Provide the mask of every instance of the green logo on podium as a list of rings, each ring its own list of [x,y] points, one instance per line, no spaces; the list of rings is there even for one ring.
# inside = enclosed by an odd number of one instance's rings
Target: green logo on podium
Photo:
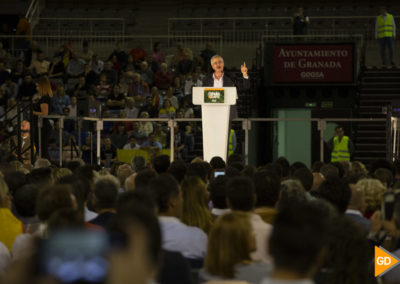
[[[204,89],[204,103],[224,103],[224,89]]]

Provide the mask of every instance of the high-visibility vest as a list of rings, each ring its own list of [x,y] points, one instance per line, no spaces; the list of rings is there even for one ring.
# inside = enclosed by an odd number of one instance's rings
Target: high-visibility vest
[[[378,38],[391,37],[393,37],[393,16],[390,14],[386,14],[386,19],[384,20],[381,14],[377,18],[377,20]]]
[[[233,144],[233,138],[234,130],[232,129],[231,128],[229,136],[228,151],[228,157],[232,154],[234,153]]]
[[[337,135],[333,140],[333,149],[331,155],[331,162],[350,161],[350,154],[348,144],[349,140],[349,136],[343,136],[341,141],[339,143],[339,139]]]

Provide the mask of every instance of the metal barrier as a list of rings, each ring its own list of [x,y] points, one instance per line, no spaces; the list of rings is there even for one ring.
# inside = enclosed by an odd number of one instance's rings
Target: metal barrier
[[[317,129],[319,133],[320,161],[324,161],[324,152],[325,142],[324,137],[326,130],[327,123],[349,123],[372,122],[387,122],[387,119],[379,119],[347,118],[242,118],[238,119],[234,119],[233,122],[241,122],[241,128],[244,132],[244,159],[247,165],[249,162],[249,133],[252,129],[253,124],[259,122],[263,123],[267,122],[271,123],[284,122],[304,122],[317,123]],[[90,121],[96,123],[95,132],[97,133],[96,138],[97,151],[96,153],[97,163],[100,163],[101,133],[103,129],[103,123],[108,121],[119,122],[133,121],[140,122],[166,122],[170,130],[170,157],[173,162],[175,158],[174,139],[174,126],[179,122],[198,122],[202,121],[201,118],[184,119],[161,119],[163,118],[143,119],[112,118],[79,117],[75,119],[81,122],[78,123],[79,131],[79,136],[81,132],[80,129],[82,121]],[[387,149],[392,149],[393,147],[393,157],[398,157],[399,151],[400,132],[398,132],[400,125],[397,121],[397,118],[392,118],[392,136],[389,135],[387,142]],[[62,141],[62,128],[63,122],[66,117],[62,116],[51,115],[49,116],[41,116],[40,120],[44,118],[56,119],[60,120],[59,137],[60,141]],[[62,164],[62,143],[60,142],[59,150],[60,152],[60,167]],[[389,150],[386,154],[387,159],[392,159],[392,154]],[[42,123],[39,122],[39,139],[40,137]],[[391,137],[395,137],[393,145],[391,143]],[[80,143],[81,139],[79,139],[79,147]]]

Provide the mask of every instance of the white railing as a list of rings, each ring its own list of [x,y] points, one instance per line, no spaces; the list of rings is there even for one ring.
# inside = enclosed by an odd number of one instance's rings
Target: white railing
[[[44,7],[44,4],[42,0],[32,0],[25,16],[27,18],[31,25],[31,29],[33,30],[38,22],[37,18],[38,18],[40,14]]]

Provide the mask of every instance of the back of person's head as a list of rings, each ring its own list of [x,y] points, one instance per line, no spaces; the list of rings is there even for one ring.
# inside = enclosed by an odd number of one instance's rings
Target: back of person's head
[[[144,169],[146,168],[146,162],[144,157],[139,155],[137,155],[132,158],[131,163],[132,168],[135,172],[139,172]]]
[[[322,161],[315,161],[312,165],[312,170],[311,168],[312,173],[319,173],[321,168],[324,164]]]
[[[327,220],[327,213],[317,201],[310,202],[301,202],[278,212],[274,223],[274,227],[269,242],[269,250],[274,262],[275,270],[284,270],[296,275],[299,279],[309,277],[309,274],[315,271],[318,265],[317,260],[327,243],[329,222]]]
[[[72,174],[73,175],[68,175],[61,178],[57,181],[57,185],[58,184],[70,185],[72,189],[78,205],[79,210],[84,211],[85,204],[87,200],[91,190],[90,185],[90,181],[85,178],[85,177]]]
[[[242,175],[245,176],[250,177],[248,178],[253,178],[254,175],[256,171],[256,168],[255,167],[250,165],[246,165],[241,172]]]
[[[161,174],[153,179],[150,183],[149,188],[151,194],[155,200],[157,205],[159,214],[165,213],[169,210],[170,204],[170,198],[176,197],[180,194],[180,190],[179,185],[175,178],[168,174]]]
[[[332,204],[337,208],[338,212],[343,214],[346,210],[348,206],[351,196],[351,191],[349,185],[346,181],[342,179],[337,178],[335,179],[329,179],[322,183],[319,188],[319,193],[320,197],[328,201]]]
[[[297,204],[304,202],[306,202],[307,198],[306,196],[306,192],[301,182],[296,179],[287,179],[289,180],[282,181],[280,187],[280,197],[278,203],[278,210],[283,210],[287,207],[295,206]]]
[[[374,179],[368,178],[370,179],[362,179],[357,182],[357,186],[361,187],[363,190],[365,194],[366,209],[366,213],[372,213],[380,209],[384,198],[384,194],[387,190],[387,189],[378,179]]]
[[[339,178],[339,172],[338,168],[331,164],[325,164],[327,165],[323,165],[320,170],[320,173],[324,176],[325,180],[334,179]]]
[[[374,176],[382,182],[382,184],[388,188],[392,186],[393,180],[393,175],[391,171],[385,168],[379,168],[374,172]]]
[[[76,209],[70,208],[62,208],[52,213],[47,222],[47,231],[49,235],[59,231],[70,230],[84,229],[85,225],[83,215],[79,213]]]
[[[206,183],[207,183],[209,176],[211,168],[209,164],[210,163],[204,162],[195,162],[197,163],[193,163],[189,164],[189,165],[186,172],[186,176],[196,176],[200,178]]]
[[[210,198],[212,202],[214,208],[221,209],[225,209],[227,208],[226,199],[226,195],[228,179],[226,176],[219,176],[213,179],[212,178],[208,186],[208,190],[210,194]]]
[[[54,185],[40,190],[38,195],[37,202],[36,211],[39,218],[42,222],[46,222],[55,211],[64,208],[71,208],[76,209],[77,204],[73,197],[72,190],[71,186],[67,185]]]
[[[307,192],[311,190],[313,183],[313,176],[311,172],[308,168],[301,168],[297,170],[296,170],[293,175],[292,177],[295,179],[299,180],[302,184],[304,188]]]
[[[146,191],[148,190],[148,186],[151,182],[153,179],[157,177],[157,173],[152,169],[145,169],[139,172],[138,172],[135,178],[134,185],[135,191]]]
[[[297,170],[301,168],[307,168],[307,167],[303,162],[297,161],[298,162],[294,162],[290,167],[290,176],[293,176],[294,172]]]
[[[277,164],[281,165],[282,171],[282,178],[284,178],[289,177],[290,173],[290,164],[288,160],[284,157],[279,157],[276,161]]]
[[[119,189],[119,188],[116,183],[109,179],[103,179],[101,178],[96,181],[93,192],[93,197],[95,202],[95,206],[97,210],[106,209],[113,209],[115,206],[117,200]]]
[[[8,187],[11,194],[14,195],[15,191],[19,188],[23,186],[27,183],[27,180],[26,175],[19,171],[7,171],[6,173],[5,171],[4,179],[7,184]]]
[[[37,185],[40,188],[47,187],[45,186],[50,186],[53,182],[52,172],[50,168],[46,167],[47,168],[37,168],[33,169],[29,175],[28,179],[30,183]]]
[[[152,165],[154,169],[158,174],[165,173],[166,173],[168,169],[170,166],[170,159],[168,155],[160,155],[153,158],[152,163]]]
[[[241,162],[234,162],[230,163],[229,167],[234,168],[235,168],[240,172],[242,172],[244,168],[244,164]]]
[[[73,172],[83,165],[81,162],[82,161],[76,160],[72,160],[74,161],[67,161],[65,164],[65,168],[67,168],[71,170]]]
[[[73,173],[77,175],[78,176],[83,177],[90,181],[91,184],[94,184],[95,176],[95,171],[93,166],[91,165],[85,165],[76,169]]]
[[[345,175],[345,171],[344,167],[341,162],[332,162],[334,163],[330,163],[338,169],[339,178],[343,178]]]
[[[243,164],[244,164],[243,158],[242,155],[241,155],[237,153],[234,153],[230,155],[227,160],[226,166],[228,167],[232,165],[232,163],[236,163],[237,162]]]
[[[250,254],[255,248],[255,242],[252,233],[252,228],[249,220],[250,218],[249,214],[244,212],[229,212],[219,217],[214,225],[209,237],[208,248],[204,266],[206,271],[211,274],[222,278],[233,279],[235,276],[235,266],[246,261],[251,261]]]
[[[355,184],[349,184],[351,191],[351,195],[350,200],[348,205],[348,209],[353,209],[358,210],[363,213],[364,213],[365,209],[365,195],[363,189]]]
[[[230,167],[227,167],[225,171],[225,175],[230,178],[241,176],[241,173],[237,168],[229,166]]]
[[[176,178],[179,183],[184,179],[187,170],[187,166],[185,162],[181,159],[175,159],[171,164],[167,172]]]
[[[257,199],[256,202],[256,207],[275,207],[276,204],[279,198],[280,186],[280,178],[269,171],[265,170],[257,171],[253,177]]]
[[[210,161],[210,165],[212,169],[224,169],[226,167],[226,163],[225,162],[221,157],[217,156],[213,157]]]
[[[281,164],[274,162],[276,163],[269,163],[262,167],[262,169],[266,170],[275,174],[279,179],[280,181],[283,177],[283,170]]]
[[[51,166],[51,162],[50,164],[49,160],[42,158],[41,158],[37,160],[36,161],[34,164],[34,169],[45,168],[49,167]]]
[[[255,203],[255,194],[254,183],[250,178],[246,177],[234,177],[229,180],[227,186],[227,196],[228,204],[232,210],[245,211],[249,211],[253,210]]]
[[[20,217],[27,218],[35,216],[36,212],[35,213],[36,207],[36,202],[38,194],[38,189],[35,185],[27,184],[17,189],[14,194],[13,198],[13,202],[17,213]]]
[[[351,163],[351,167],[350,174],[355,174],[366,175],[368,174],[368,170],[366,168],[364,164],[358,161],[354,161],[352,162]]]
[[[384,168],[385,168],[389,170],[392,174],[395,172],[393,163],[387,160],[383,159],[376,159],[378,160],[374,160],[370,165],[369,171],[372,175],[377,169]]]
[[[133,171],[130,165],[126,164],[124,164],[119,167],[118,168],[117,173],[117,177],[119,181],[121,186],[123,186],[125,185],[125,181],[133,172]]]

